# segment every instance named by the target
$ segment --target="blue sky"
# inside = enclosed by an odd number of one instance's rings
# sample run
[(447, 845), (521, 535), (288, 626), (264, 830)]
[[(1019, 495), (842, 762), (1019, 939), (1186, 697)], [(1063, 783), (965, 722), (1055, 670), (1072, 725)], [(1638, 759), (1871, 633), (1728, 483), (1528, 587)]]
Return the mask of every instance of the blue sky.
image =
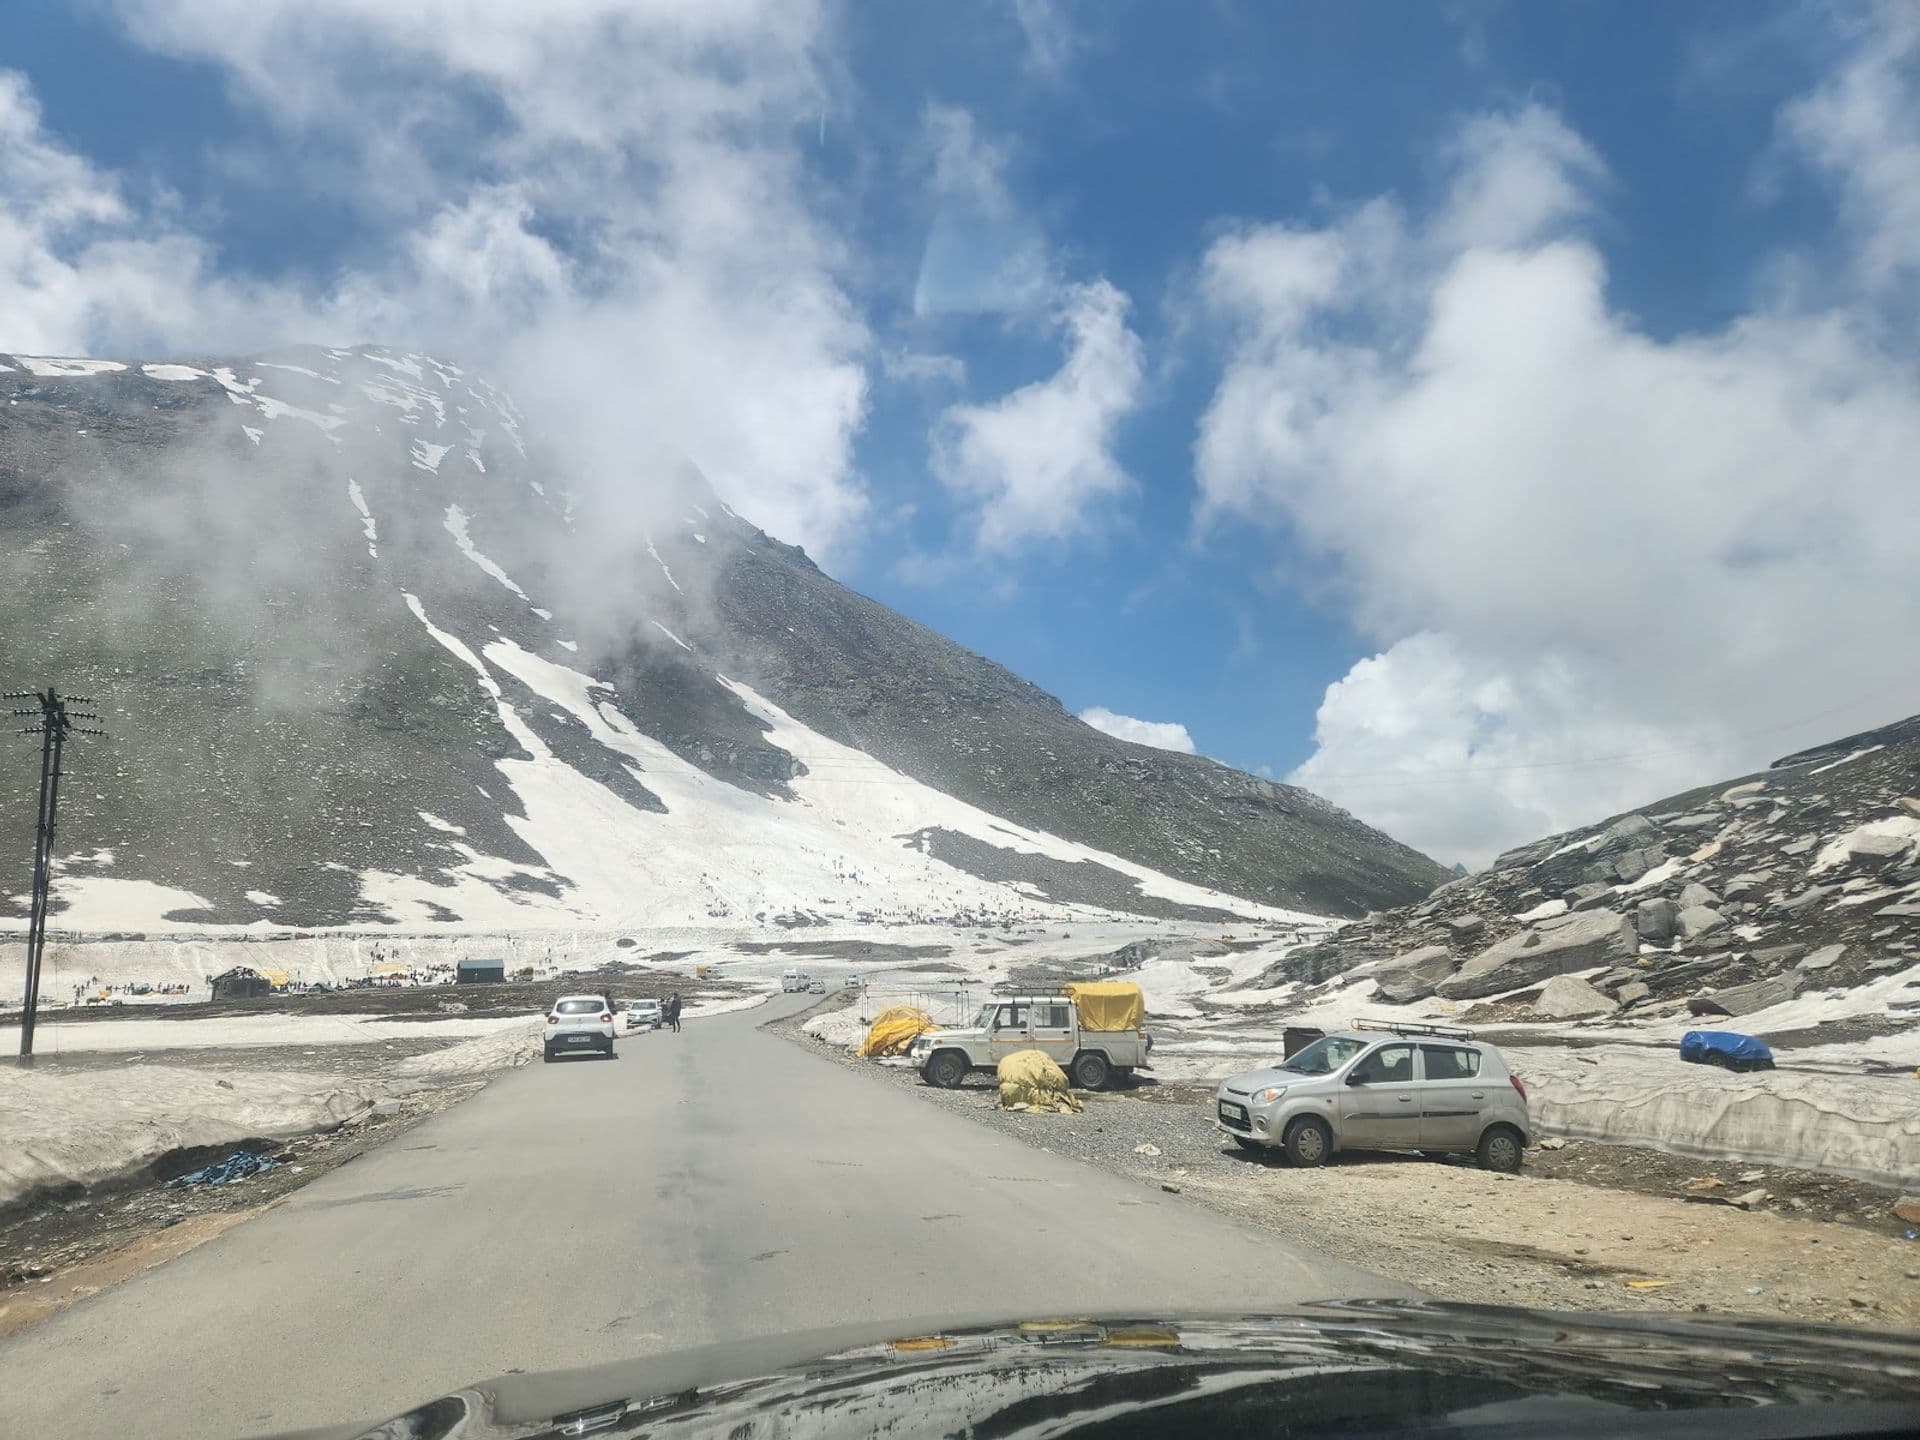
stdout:
[[(837, 576), (1134, 733), (1311, 785), (1447, 861), (1494, 850), (1920, 705), (1885, 659), (1910, 621), (1911, 475), (1895, 457), (1920, 430), (1911, 330), (1920, 257), (1920, 41), (1907, 6), (1794, 3), (1105, 4), (1012, 0), (957, 6), (479, 0), (394, 8), (365, 0), (101, 0), (13, 9), (0, 49), (0, 210), (0, 349), (244, 350), (304, 337), (428, 344), (488, 363), (609, 483), (638, 427), (693, 456), (745, 513), (813, 550)], [(558, 354), (620, 379), (606, 401), (549, 384)], [(660, 398), (631, 420), (605, 418), (634, 389)]]

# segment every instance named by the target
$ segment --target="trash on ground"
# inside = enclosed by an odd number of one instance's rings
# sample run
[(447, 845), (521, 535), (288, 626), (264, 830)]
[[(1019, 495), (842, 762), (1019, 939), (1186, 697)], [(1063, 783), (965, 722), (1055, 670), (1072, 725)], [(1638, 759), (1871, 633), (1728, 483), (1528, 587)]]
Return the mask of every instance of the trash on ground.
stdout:
[(235, 1182), (277, 1167), (278, 1162), (271, 1158), (260, 1156), (245, 1150), (239, 1150), (225, 1160), (169, 1181), (167, 1188), (172, 1189), (201, 1185), (222, 1185)]
[(1150, 1142), (1146, 1142), (1134, 1147), (1134, 1153), (1149, 1156), (1157, 1156), (1162, 1153), (1161, 1149)]

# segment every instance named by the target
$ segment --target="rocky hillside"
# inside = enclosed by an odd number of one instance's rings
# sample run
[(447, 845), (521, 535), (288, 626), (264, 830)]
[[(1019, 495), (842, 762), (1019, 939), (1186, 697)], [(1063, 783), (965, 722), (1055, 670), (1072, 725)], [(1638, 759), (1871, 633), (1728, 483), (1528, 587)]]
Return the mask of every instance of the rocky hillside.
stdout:
[[(1, 683), (98, 694), (113, 739), (79, 746), (63, 808), (63, 921), (72, 927), (696, 923), (715, 918), (995, 918), (1080, 906), (1194, 918), (1357, 913), (1422, 897), (1446, 872), (1309, 793), (1097, 733), (1033, 685), (846, 588), (726, 506), (696, 474), (623, 455), (591, 487), (483, 380), (423, 355), (305, 348), (242, 360), (76, 361), (0, 355)], [(0, 864), (30, 848), (34, 755), (23, 739), (0, 756)], [(19, 886), (0, 882), (0, 917), (20, 915)]]
[[(1331, 942), (1285, 956), (1254, 984), (1373, 980), (1373, 1000), (1388, 1005), (1509, 997), (1505, 1012), (1559, 1018), (1674, 1014), (1738, 1018), (1784, 1005), (1802, 995), (1853, 989), (1920, 965), (1920, 716), (1783, 758), (1764, 772), (1673, 796), (1591, 828), (1555, 836), (1501, 855), (1486, 872), (1448, 883), (1420, 904), (1377, 913), (1339, 931)], [(1886, 1016), (1889, 1025), (1920, 1019), (1919, 1014)], [(1599, 968), (1589, 981), (1571, 975)]]

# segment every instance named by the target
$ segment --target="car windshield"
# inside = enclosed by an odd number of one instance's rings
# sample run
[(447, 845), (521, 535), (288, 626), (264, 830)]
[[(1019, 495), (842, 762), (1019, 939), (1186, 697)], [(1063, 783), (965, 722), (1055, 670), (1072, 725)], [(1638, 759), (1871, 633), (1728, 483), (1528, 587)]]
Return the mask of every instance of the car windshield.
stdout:
[(1364, 1050), (1369, 1042), (1345, 1036), (1328, 1036), (1315, 1041), (1284, 1061), (1279, 1068), (1309, 1075), (1327, 1074), (1338, 1069)]

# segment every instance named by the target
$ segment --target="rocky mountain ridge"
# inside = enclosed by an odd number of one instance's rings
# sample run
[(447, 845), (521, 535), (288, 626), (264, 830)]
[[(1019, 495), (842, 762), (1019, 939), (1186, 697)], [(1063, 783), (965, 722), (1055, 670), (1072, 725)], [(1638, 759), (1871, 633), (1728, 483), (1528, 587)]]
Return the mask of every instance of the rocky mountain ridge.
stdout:
[[(61, 923), (73, 928), (536, 925), (944, 917), (996, 923), (1081, 909), (1228, 921), (1358, 912), (1422, 896), (1446, 871), (1310, 793), (1095, 732), (1039, 688), (840, 584), (725, 505), (696, 474), (623, 454), (598, 460), (619, 473), (588, 488), (504, 395), (455, 364), (391, 350), (301, 348), (243, 359), (77, 360), (0, 354), (0, 633), (8, 637), (0, 682), (97, 694), (112, 740), (76, 748), (63, 806)], [(0, 841), (24, 857), (31, 845), (33, 758), (21, 743), (0, 792)], [(0, 921), (23, 915), (22, 884), (0, 884)]]
[[(1604, 1019), (1675, 1015), (1731, 1025), (1762, 1012), (1791, 1017), (1791, 1001), (1838, 994), (1892, 979), (1920, 964), (1920, 716), (1784, 757), (1762, 772), (1674, 795), (1632, 813), (1506, 852), (1484, 872), (1444, 884), (1422, 903), (1371, 914), (1318, 945), (1284, 956), (1255, 985), (1373, 982), (1371, 1002), (1391, 1007), (1438, 1001), (1471, 1018)], [(1873, 1023), (1895, 1028), (1920, 1022), (1920, 994), (1902, 995)]]

